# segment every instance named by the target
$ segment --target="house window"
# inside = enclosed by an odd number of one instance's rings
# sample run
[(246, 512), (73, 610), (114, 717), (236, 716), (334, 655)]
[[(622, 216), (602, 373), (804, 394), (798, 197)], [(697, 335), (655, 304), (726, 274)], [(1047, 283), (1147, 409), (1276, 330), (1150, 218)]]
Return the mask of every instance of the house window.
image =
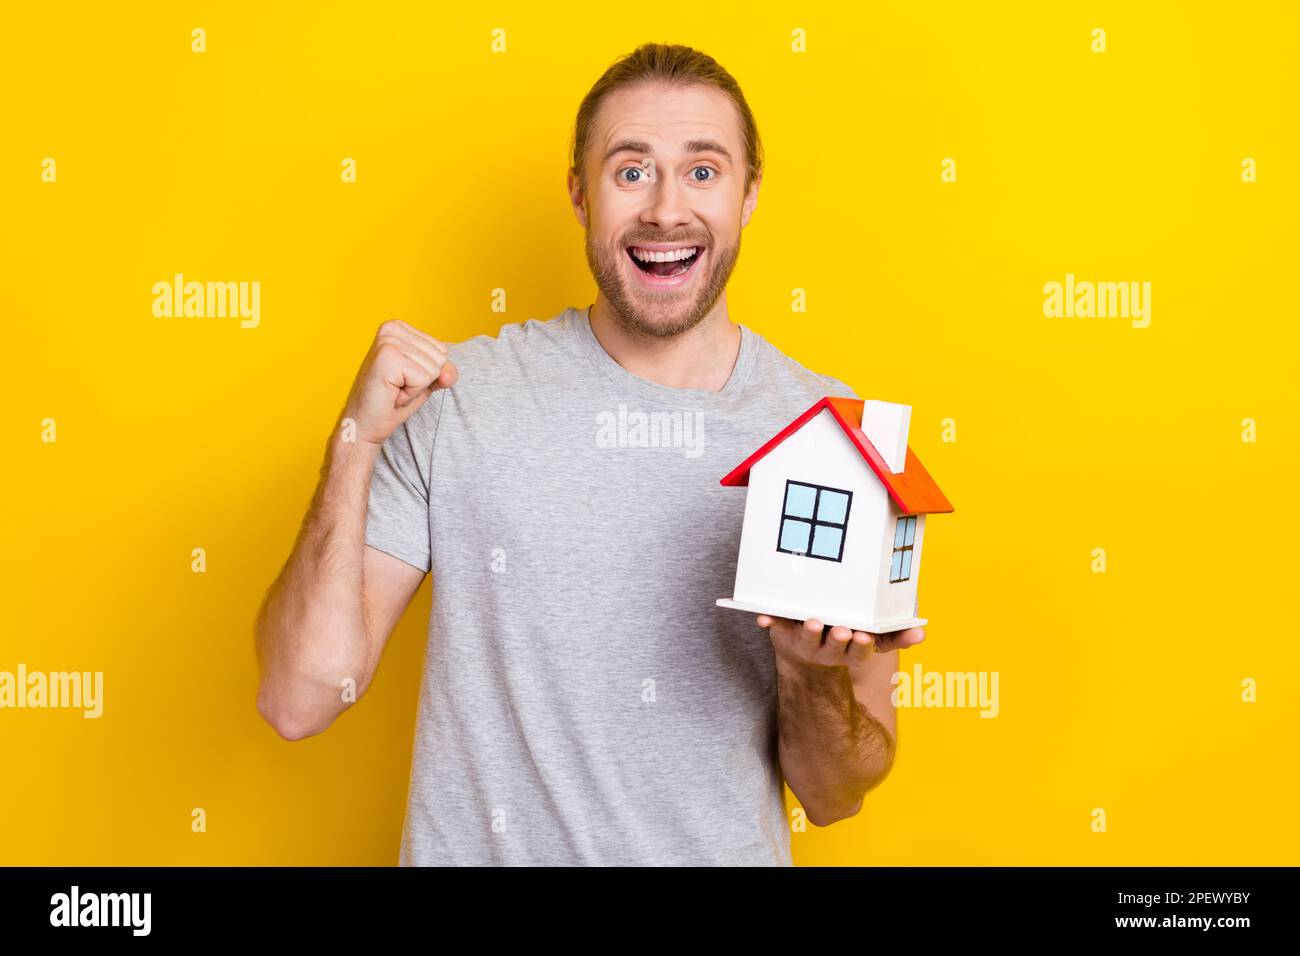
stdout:
[(909, 580), (911, 571), (914, 539), (917, 519), (917, 515), (904, 515), (897, 519), (891, 563), (890, 582), (895, 583)]
[(842, 556), (852, 492), (848, 491), (787, 480), (777, 547), (777, 551), (839, 562)]

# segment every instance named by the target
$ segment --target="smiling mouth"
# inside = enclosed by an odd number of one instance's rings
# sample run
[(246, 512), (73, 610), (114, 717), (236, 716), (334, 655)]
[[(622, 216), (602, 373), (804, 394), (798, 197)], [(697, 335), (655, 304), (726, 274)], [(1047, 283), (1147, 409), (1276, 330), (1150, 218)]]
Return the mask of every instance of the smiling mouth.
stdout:
[(629, 258), (638, 269), (648, 275), (660, 278), (669, 278), (685, 274), (698, 259), (703, 247), (690, 246), (672, 250), (659, 252), (648, 251), (635, 246), (628, 246), (625, 250)]

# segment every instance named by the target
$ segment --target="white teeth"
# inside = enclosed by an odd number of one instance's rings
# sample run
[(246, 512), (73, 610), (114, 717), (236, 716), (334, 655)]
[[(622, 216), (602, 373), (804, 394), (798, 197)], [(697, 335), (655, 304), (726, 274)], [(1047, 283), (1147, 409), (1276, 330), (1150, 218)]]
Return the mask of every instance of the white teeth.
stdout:
[(697, 252), (699, 247), (685, 247), (668, 251), (657, 252), (644, 250), (637, 247), (631, 247), (631, 254), (640, 261), (647, 262), (667, 262), (680, 260), (688, 257)]

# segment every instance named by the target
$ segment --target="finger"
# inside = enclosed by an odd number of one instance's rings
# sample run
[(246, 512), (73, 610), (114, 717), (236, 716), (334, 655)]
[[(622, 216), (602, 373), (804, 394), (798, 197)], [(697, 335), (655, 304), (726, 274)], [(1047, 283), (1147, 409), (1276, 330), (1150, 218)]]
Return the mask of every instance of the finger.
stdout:
[(915, 627), (878, 635), (876, 643), (877, 650), (882, 651), (903, 649), (917, 645), (924, 640), (925, 632), (923, 628)]
[(433, 391), (442, 388), (450, 387), (455, 384), (459, 376), (458, 368), (446, 357), (445, 353), (439, 353), (420, 340), (413, 337), (398, 337), (385, 335), (382, 340), (384, 346), (395, 348), (406, 358), (416, 363), (427, 372), (428, 383), (413, 381), (403, 388), (407, 397), (397, 403), (397, 407), (403, 407), (411, 399), (425, 390)]
[(802, 629), (817, 636), (819, 641), (824, 634), (825, 626), (818, 618), (809, 618), (803, 622)]
[(409, 402), (421, 397), (426, 397), (439, 389), (448, 388), (454, 385), (458, 379), (458, 370), (453, 363), (447, 362), (439, 371), (436, 377), (427, 385), (422, 386), (414, 385), (404, 386), (395, 407), (404, 408)]
[(394, 403), (395, 408), (402, 409), (406, 409), (414, 402), (428, 397), (431, 393), (433, 389), (429, 386), (423, 387), (405, 386), (399, 393)]
[(409, 329), (411, 334), (444, 354), (448, 351), (447, 344), (417, 327), (407, 324), (405, 328)]
[(453, 386), (458, 380), (459, 374), (457, 366), (452, 361), (447, 361), (443, 366), (434, 384), (434, 388), (444, 388)]
[(824, 648), (830, 658), (836, 660), (842, 659), (849, 647), (852, 637), (851, 629), (841, 624), (830, 628), (826, 633)]
[(770, 634), (774, 639), (783, 636), (788, 639), (793, 633), (795, 622), (766, 613), (757, 615), (756, 620), (759, 627), (770, 630)]
[(412, 328), (407, 334), (399, 335), (399, 339), (405, 344), (417, 349), (430, 356), (435, 358), (441, 363), (447, 360), (449, 353), (447, 347), (437, 340)]
[(799, 622), (769, 614), (764, 613), (758, 615), (756, 619), (760, 627), (773, 629), (777, 632), (792, 632), (799, 627)]
[(405, 422), (417, 412), (419, 408), (434, 392), (430, 387), (413, 393), (401, 392), (395, 402), (395, 407), (399, 413), (399, 424)]
[(427, 367), (432, 378), (436, 378), (442, 368), (448, 361), (447, 354), (434, 349), (427, 343), (413, 336), (399, 336), (386, 339), (398, 347), (403, 353), (420, 362)]
[(824, 629), (822, 623), (816, 619), (809, 619), (801, 624), (796, 621), (790, 621), (791, 629), (791, 642), (802, 653), (810, 657), (818, 653), (821, 649)]
[(425, 361), (408, 353), (397, 345), (387, 344), (381, 346), (377, 361), (381, 364), (380, 373), (385, 383), (398, 390), (418, 391), (431, 385), (439, 373), (437, 369), (430, 369)]
[(431, 375), (436, 375), (448, 358), (447, 346), (399, 319), (392, 319), (381, 324), (376, 334), (375, 343), (376, 348), (388, 345), (393, 346), (405, 353), (429, 363)]
[(415, 399), (426, 397), (436, 389), (442, 368), (430, 369), (425, 359), (410, 354), (401, 347), (387, 342), (380, 346), (376, 361), (380, 363), (381, 379), (389, 386), (397, 390), (393, 406), (398, 409), (407, 409)]
[(864, 662), (870, 658), (875, 650), (875, 636), (865, 631), (854, 631), (850, 644), (846, 653), (849, 662), (855, 664)]
[(390, 335), (402, 339), (417, 340), (445, 354), (447, 350), (447, 344), (420, 329), (400, 319), (392, 319), (380, 324), (379, 335)]
[(379, 367), (384, 382), (399, 389), (409, 386), (420, 388), (427, 387), (433, 383), (440, 373), (441, 363), (434, 363), (425, 355), (390, 336), (384, 336), (376, 340), (373, 362)]

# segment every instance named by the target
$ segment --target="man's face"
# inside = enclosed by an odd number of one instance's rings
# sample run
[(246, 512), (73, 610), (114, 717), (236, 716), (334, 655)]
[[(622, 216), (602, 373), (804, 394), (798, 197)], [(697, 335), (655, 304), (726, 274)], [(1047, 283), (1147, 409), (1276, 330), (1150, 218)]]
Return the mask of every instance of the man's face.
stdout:
[(585, 155), (586, 196), (573, 173), (569, 178), (570, 194), (586, 234), (586, 256), (600, 291), (626, 329), (664, 338), (689, 330), (707, 316), (725, 288), (739, 253), (740, 233), (756, 206), (758, 180), (745, 193), (746, 156), (738, 112), (728, 96), (709, 86), (670, 87), (662, 84), (642, 84), (615, 91), (602, 102)]

